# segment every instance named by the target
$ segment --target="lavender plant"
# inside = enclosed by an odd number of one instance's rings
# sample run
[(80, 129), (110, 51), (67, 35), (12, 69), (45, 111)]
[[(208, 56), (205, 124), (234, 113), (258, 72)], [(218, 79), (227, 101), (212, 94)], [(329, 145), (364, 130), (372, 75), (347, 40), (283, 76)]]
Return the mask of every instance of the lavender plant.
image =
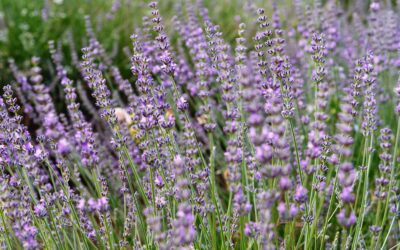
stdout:
[[(88, 14), (80, 17), (85, 26), (77, 44), (71, 29), (66, 35), (47, 40), (47, 53), (24, 62), (0, 52), (0, 63), (6, 61), (3, 82), (0, 104), (0, 245), (2, 249), (306, 249), (400, 249), (400, 148), (400, 77), (399, 8), (384, 1), (373, 0), (368, 7), (360, 1), (350, 10), (336, 1), (267, 1), (239, 1), (240, 10), (237, 17), (230, 16), (229, 25), (220, 22), (206, 0), (183, 0), (175, 3), (172, 17), (165, 12), (164, 2), (140, 3), (142, 21), (121, 36), (126, 43), (121, 45), (117, 36), (111, 50), (103, 41), (107, 22), (117, 22), (133, 4), (129, 1), (115, 0), (96, 19)], [(49, 22), (57, 10), (46, 0), (41, 13), (44, 22)]]

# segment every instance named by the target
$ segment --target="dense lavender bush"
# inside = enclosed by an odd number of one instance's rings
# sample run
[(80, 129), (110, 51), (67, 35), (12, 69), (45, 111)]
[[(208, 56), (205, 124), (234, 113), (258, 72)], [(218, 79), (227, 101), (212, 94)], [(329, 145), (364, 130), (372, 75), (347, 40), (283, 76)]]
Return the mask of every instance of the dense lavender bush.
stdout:
[[(48, 54), (32, 58), (28, 64), (4, 53), (1, 61), (8, 61), (1, 74), (13, 80), (4, 83), (0, 102), (0, 247), (7, 249), (400, 249), (400, 144), (400, 38), (399, 6), (376, 0), (364, 9), (364, 1), (359, 1), (348, 11), (336, 1), (306, 1), (272, 2), (240, 1), (241, 13), (228, 21), (235, 26), (235, 34), (210, 13), (203, 1), (185, 0), (175, 4), (174, 17), (165, 19), (156, 1), (143, 6), (141, 24), (131, 31), (130, 42), (109, 51), (98, 38), (103, 22), (117, 18), (131, 2), (116, 0), (98, 23), (89, 16), (81, 17), (85, 24), (85, 34), (79, 37), (84, 47), (79, 50), (71, 33), (57, 40), (46, 41)], [(51, 4), (47, 0), (40, 17), (46, 21), (52, 15)], [(121, 51), (131, 61), (122, 65), (117, 54)]]

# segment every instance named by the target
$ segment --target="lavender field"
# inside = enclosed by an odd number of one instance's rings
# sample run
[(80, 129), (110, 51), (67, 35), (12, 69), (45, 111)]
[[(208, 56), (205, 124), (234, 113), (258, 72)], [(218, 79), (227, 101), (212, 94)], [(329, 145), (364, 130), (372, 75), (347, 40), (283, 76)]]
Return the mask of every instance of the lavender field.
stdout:
[(0, 249), (111, 249), (175, 250), (280, 249), (400, 249), (400, 1), (378, 0), (164, 0), (157, 2), (136, 0), (0, 0)]

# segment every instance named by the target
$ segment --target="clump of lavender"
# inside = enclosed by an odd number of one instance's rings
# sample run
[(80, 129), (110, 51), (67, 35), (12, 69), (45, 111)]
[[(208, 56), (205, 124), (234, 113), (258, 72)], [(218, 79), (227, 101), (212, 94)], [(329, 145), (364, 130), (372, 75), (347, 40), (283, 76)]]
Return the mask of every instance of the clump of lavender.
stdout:
[[(396, 82), (399, 71), (398, 10), (375, 0), (367, 7), (361, 0), (354, 7), (358, 14), (351, 13), (335, 1), (294, 1), (294, 10), (277, 0), (260, 8), (255, 1), (224, 3), (236, 6), (231, 9), (235, 16), (227, 15), (216, 0), (214, 9), (201, 0), (183, 2), (172, 6), (173, 15), (167, 15), (164, 2), (132, 2), (115, 0), (106, 5), (95, 18), (89, 15), (84, 16), (84, 32), (74, 32), (75, 27), (68, 27), (67, 44), (61, 35), (48, 42), (47, 52), (26, 62), (20, 61), (21, 56), (0, 59), (9, 63), (4, 79), (15, 79), (4, 83), (0, 100), (0, 247), (6, 249), (320, 249), (395, 249), (398, 245), (400, 203), (399, 198), (400, 82)], [(46, 1), (42, 21), (53, 26), (60, 10)], [(143, 21), (134, 25), (119, 23), (132, 13)], [(32, 50), (23, 34), (24, 52)], [(13, 25), (25, 30), (24, 25)]]

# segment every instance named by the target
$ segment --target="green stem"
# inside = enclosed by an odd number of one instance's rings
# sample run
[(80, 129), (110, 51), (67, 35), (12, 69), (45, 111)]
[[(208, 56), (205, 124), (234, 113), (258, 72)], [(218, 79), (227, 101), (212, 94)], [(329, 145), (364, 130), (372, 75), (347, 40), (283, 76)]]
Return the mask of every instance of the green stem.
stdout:
[(333, 203), (335, 195), (335, 192), (337, 184), (338, 177), (337, 172), (339, 170), (336, 170), (336, 174), (334, 182), (333, 190), (330, 199), (330, 201), (327, 214), (325, 219), (323, 228), (322, 233), (322, 240), (320, 248), (322, 250), (324, 247), (325, 241), (325, 237), (326, 229), (330, 219), (329, 218)]
[[(359, 215), (358, 222), (357, 222), (355, 235), (353, 240), (353, 244), (352, 248), (355, 250), (358, 242), (358, 238), (362, 230), (363, 223), (365, 215), (366, 207), (366, 202), (368, 194), (368, 192), (369, 176), (373, 153), (371, 151), (368, 156), (367, 169), (365, 174), (364, 182), (364, 186), (362, 194), (361, 209), (362, 212)], [(370, 148), (372, 148), (374, 139), (373, 132), (371, 132), (369, 149)]]
[(8, 227), (6, 222), (5, 220), (4, 211), (2, 208), (0, 211), (0, 215), (3, 226), (3, 230), (5, 231), (5, 236), (7, 244), (9, 249), (13, 249), (12, 248), (11, 246), (12, 246), (9, 233), (8, 231)]

